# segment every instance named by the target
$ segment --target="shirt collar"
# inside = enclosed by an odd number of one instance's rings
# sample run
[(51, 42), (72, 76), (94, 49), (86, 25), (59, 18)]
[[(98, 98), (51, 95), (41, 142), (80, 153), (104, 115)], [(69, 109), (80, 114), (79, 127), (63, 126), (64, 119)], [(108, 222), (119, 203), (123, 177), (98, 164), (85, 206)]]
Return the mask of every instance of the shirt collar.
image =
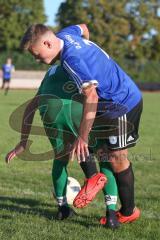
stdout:
[(60, 55), (61, 57), (63, 50), (64, 46), (64, 42), (61, 38), (60, 41)]

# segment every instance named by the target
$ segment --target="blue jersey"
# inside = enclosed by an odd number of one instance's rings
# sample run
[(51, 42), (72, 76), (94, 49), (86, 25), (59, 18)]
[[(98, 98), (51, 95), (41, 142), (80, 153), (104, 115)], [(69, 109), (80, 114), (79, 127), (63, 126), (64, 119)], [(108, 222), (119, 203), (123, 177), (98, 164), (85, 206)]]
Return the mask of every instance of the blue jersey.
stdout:
[(2, 67), (3, 75), (3, 79), (10, 79), (11, 77), (11, 73), (14, 67), (12, 64), (4, 64)]
[(55, 35), (62, 40), (61, 63), (64, 69), (71, 77), (77, 85), (79, 91), (90, 84), (96, 85), (97, 95), (98, 93), (99, 100), (104, 100), (109, 103), (110, 106), (112, 106), (108, 112), (109, 116), (117, 117), (123, 114), (128, 112), (135, 107), (142, 98), (141, 93), (135, 84), (129, 76), (125, 72), (109, 55), (96, 44), (82, 37), (83, 33), (79, 25), (75, 25), (63, 29)]

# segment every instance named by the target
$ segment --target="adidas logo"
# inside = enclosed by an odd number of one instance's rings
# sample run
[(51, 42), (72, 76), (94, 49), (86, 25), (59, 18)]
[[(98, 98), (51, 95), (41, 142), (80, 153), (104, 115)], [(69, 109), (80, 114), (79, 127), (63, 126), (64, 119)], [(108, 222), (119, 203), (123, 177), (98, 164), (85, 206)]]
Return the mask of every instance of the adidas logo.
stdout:
[(130, 135), (127, 140), (127, 142), (129, 142), (135, 139)]

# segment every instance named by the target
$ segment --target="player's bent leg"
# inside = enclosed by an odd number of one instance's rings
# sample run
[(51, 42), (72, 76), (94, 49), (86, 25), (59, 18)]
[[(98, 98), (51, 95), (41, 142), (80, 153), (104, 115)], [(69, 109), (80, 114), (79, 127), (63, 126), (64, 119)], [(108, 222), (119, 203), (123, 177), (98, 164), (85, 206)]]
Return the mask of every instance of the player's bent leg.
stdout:
[[(91, 202), (93, 201), (99, 191), (102, 190), (105, 185), (107, 181), (107, 180), (106, 176), (102, 173), (98, 173), (96, 169), (96, 171), (94, 174), (92, 171), (92, 175), (88, 175), (88, 177), (85, 181), (80, 191), (75, 198), (73, 204), (76, 208), (82, 208), (86, 206)], [(82, 168), (84, 171), (84, 165), (86, 169), (92, 167), (90, 168), (94, 169), (93, 166), (95, 163), (95, 161), (92, 154), (91, 154), (89, 158), (83, 163), (83, 168)], [(91, 173), (90, 171), (87, 172)], [(85, 175), (87, 176), (86, 173)]]
[(3, 94), (7, 95), (9, 90), (9, 81), (7, 81), (5, 87), (5, 93)]
[(123, 171), (129, 167), (130, 163), (128, 159), (128, 150), (126, 149), (122, 149), (124, 150), (109, 150), (108, 153), (109, 161), (111, 164), (113, 171), (116, 173)]
[(128, 157), (128, 153), (127, 149), (123, 149), (125, 150), (110, 151), (109, 155), (109, 159), (112, 165), (112, 167), (114, 171), (117, 184), (118, 188), (119, 196), (121, 203), (121, 209), (120, 209), (118, 214), (117, 215), (119, 222), (131, 222), (137, 219), (140, 215), (140, 211), (138, 209), (138, 214), (135, 207), (134, 198), (134, 174), (132, 168), (132, 164), (129, 162)]
[(66, 197), (66, 192), (68, 175), (67, 170), (68, 158), (64, 157), (65, 158), (53, 160), (55, 161), (53, 163), (52, 173), (52, 177), (54, 189), (54, 193), (53, 194), (57, 201), (58, 205), (58, 211), (56, 215), (56, 219), (59, 220), (63, 220), (67, 218), (73, 217), (73, 216), (77, 215), (73, 209), (68, 205)]
[[(56, 159), (58, 160), (54, 160), (53, 164), (52, 173), (52, 178), (55, 194), (57, 198), (61, 197), (66, 195), (67, 179), (68, 178), (67, 167), (68, 161), (64, 161), (60, 159)], [(63, 204), (65, 202), (61, 202), (61, 200), (60, 200), (59, 204)]]
[(1, 89), (4, 89), (5, 83), (3, 80), (2, 84)]
[(107, 184), (104, 186), (103, 191), (105, 199), (106, 211), (106, 213), (104, 217), (101, 217), (100, 222), (101, 225), (103, 225), (108, 228), (115, 229), (119, 227), (120, 225), (117, 218), (116, 211), (117, 197), (118, 193), (116, 181), (112, 170), (111, 165), (108, 160), (108, 153), (106, 150), (106, 149), (107, 148), (103, 149), (103, 145), (102, 148), (98, 149), (97, 153), (97, 157), (99, 161), (100, 168), (100, 172), (102, 172), (107, 178)]
[(118, 193), (116, 181), (112, 171), (109, 165), (109, 163), (101, 163), (100, 166), (100, 171), (106, 175), (108, 181), (107, 182), (107, 183), (103, 189), (104, 197), (105, 195), (106, 212), (106, 216), (107, 222), (106, 220), (105, 226), (109, 228), (114, 229), (118, 228), (120, 225), (118, 221), (118, 219), (116, 213), (117, 195)]

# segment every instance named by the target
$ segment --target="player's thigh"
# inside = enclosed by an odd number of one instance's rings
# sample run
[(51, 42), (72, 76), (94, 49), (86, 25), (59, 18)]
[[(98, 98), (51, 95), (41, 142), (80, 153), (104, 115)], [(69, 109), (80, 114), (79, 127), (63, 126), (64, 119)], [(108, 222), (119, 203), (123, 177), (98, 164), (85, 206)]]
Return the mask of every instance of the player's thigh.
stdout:
[[(109, 159), (108, 161), (112, 164), (112, 168), (116, 171), (124, 170), (125, 169), (129, 166), (128, 153), (128, 148), (131, 147), (135, 146), (137, 141), (139, 137), (138, 131), (139, 129), (139, 124), (141, 116), (142, 110), (142, 102), (141, 102), (129, 112), (126, 114), (115, 119), (109, 119), (111, 120), (106, 119), (106, 126), (107, 126), (106, 131), (101, 131), (100, 134), (96, 136), (96, 144), (99, 143), (104, 142), (105, 148), (107, 151), (103, 149), (101, 158), (105, 159)], [(103, 134), (101, 134), (101, 132), (103, 132)]]
[(119, 151), (127, 149), (136, 145), (137, 141), (139, 138), (139, 126), (142, 110), (142, 101), (133, 108), (133, 109), (127, 113), (119, 117), (110, 121), (111, 127), (112, 125), (112, 121), (113, 121), (115, 127), (112, 132), (110, 130), (106, 139), (106, 143), (110, 151)]

